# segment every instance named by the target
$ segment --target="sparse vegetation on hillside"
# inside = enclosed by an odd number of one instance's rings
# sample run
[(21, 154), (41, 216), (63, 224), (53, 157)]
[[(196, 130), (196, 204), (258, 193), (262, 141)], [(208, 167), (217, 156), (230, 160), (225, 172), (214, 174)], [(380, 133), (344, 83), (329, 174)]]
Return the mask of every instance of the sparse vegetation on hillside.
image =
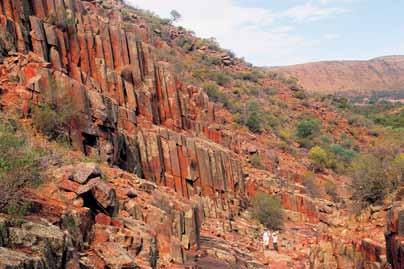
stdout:
[(254, 218), (258, 220), (261, 224), (270, 229), (277, 230), (283, 228), (283, 213), (280, 201), (275, 197), (261, 192), (256, 194), (252, 201), (252, 214)]
[(307, 193), (312, 197), (314, 198), (319, 196), (320, 194), (318, 187), (315, 182), (315, 173), (311, 172), (307, 172), (303, 177), (303, 185), (306, 189)]
[(403, 184), (403, 178), (404, 164), (402, 152), (404, 144), (404, 134), (401, 130), (387, 131), (380, 137), (379, 137), (374, 146), (368, 149), (368, 151), (357, 155), (353, 160), (350, 169), (350, 173), (353, 179), (353, 198), (361, 205), (373, 204), (382, 202), (386, 196), (396, 190), (398, 186)]
[(11, 120), (0, 119), (0, 212), (4, 212), (16, 215), (23, 215), (28, 208), (28, 205), (21, 200), (21, 190), (26, 187), (30, 187), (38, 185), (41, 181), (41, 170), (40, 159), (42, 152), (38, 149), (31, 145), (18, 125), (17, 121)]

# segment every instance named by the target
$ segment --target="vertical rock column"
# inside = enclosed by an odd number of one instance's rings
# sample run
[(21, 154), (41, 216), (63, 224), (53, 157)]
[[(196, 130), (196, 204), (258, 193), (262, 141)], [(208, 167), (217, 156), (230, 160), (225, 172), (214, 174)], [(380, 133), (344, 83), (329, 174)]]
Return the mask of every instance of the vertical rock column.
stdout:
[(393, 269), (400, 269), (404, 268), (404, 206), (394, 207), (389, 210), (387, 217), (387, 230), (385, 234), (386, 241), (386, 245), (387, 259)]

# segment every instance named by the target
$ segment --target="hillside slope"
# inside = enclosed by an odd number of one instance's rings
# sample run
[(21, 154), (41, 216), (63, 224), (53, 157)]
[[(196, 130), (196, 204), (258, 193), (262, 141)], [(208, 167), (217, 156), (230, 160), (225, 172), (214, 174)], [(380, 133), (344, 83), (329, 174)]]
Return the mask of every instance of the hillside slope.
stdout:
[(400, 90), (404, 89), (404, 56), (389, 56), (372, 59), (367, 61), (328, 61), (303, 64), (281, 67), (270, 68), (270, 70), (289, 76), (297, 78), (304, 88), (310, 91), (325, 93), (344, 92), (350, 91), (364, 93), (372, 91), (389, 90)]

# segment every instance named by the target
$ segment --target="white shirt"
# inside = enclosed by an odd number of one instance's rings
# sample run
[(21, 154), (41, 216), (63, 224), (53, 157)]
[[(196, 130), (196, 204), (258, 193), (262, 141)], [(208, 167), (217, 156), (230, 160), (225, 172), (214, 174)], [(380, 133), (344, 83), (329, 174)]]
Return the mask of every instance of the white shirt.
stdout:
[(266, 230), (263, 234), (263, 240), (264, 244), (269, 244), (270, 237), (270, 233), (267, 231)]

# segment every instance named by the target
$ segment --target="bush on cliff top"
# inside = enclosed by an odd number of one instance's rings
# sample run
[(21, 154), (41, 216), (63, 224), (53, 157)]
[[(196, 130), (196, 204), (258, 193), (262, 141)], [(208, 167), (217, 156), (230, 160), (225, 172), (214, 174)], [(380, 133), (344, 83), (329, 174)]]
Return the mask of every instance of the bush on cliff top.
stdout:
[(279, 200), (275, 197), (269, 195), (265, 193), (260, 192), (255, 195), (252, 201), (252, 216), (257, 220), (263, 225), (268, 228), (274, 230), (281, 229), (283, 225), (283, 213), (281, 204)]

